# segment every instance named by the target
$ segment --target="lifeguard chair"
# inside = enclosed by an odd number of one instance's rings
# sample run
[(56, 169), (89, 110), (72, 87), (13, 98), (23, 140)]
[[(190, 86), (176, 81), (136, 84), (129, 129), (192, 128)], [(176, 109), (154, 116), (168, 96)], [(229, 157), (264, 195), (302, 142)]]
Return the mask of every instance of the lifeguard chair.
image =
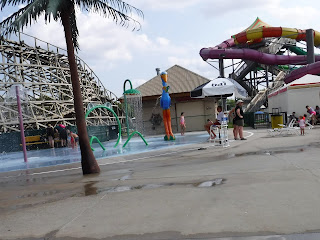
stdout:
[(228, 134), (228, 125), (211, 125), (210, 128), (210, 136), (209, 141), (214, 143), (215, 146), (219, 146), (226, 147), (231, 146), (229, 145)]

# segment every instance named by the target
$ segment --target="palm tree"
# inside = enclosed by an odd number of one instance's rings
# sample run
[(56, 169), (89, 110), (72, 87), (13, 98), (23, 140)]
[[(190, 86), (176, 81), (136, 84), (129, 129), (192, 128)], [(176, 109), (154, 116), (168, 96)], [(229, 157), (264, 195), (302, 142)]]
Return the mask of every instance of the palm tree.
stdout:
[(45, 22), (50, 22), (51, 18), (56, 21), (61, 21), (64, 28), (65, 36), (73, 90), (76, 120), (79, 136), (79, 143), (81, 151), (81, 161), (83, 174), (99, 173), (100, 169), (91, 149), (87, 132), (84, 109), (76, 61), (74, 51), (79, 49), (78, 40), (78, 32), (76, 20), (75, 8), (77, 7), (81, 10), (97, 12), (101, 14), (105, 17), (111, 17), (117, 23), (126, 27), (133, 25), (133, 30), (140, 30), (140, 23), (132, 17), (132, 12), (136, 13), (138, 17), (143, 17), (142, 11), (120, 0), (2, 0), (0, 4), (1, 11), (8, 5), (16, 6), (21, 4), (26, 5), (0, 23), (0, 29), (2, 30), (1, 37), (22, 30), (36, 20), (44, 14)]

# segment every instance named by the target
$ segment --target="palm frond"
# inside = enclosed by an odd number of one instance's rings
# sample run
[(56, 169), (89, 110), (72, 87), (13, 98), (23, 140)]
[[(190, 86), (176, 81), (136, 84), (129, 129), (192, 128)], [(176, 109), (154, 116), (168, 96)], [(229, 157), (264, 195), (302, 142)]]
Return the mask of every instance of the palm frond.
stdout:
[(28, 5), (29, 4), (34, 1), (32, 0), (1, 0), (0, 3), (0, 10), (1, 10), (7, 5), (18, 6), (16, 5), (24, 4)]
[(49, 0), (34, 0), (29, 3), (29, 4), (22, 8), (17, 11), (0, 23), (0, 27), (2, 31), (1, 35), (6, 35), (22, 30), (26, 26), (31, 25), (32, 21), (36, 22), (38, 18), (45, 10)]
[(82, 10), (91, 11), (102, 14), (103, 16), (108, 18), (110, 17), (119, 25), (127, 27), (133, 24), (133, 30), (140, 30), (141, 26), (140, 22), (134, 19), (133, 12), (139, 17), (143, 18), (144, 16), (142, 11), (120, 0), (0, 0), (0, 8), (1, 10), (7, 5), (15, 6), (19, 4), (28, 4), (1, 22), (0, 23), (1, 35), (7, 35), (21, 30), (22, 31), (25, 26), (31, 25), (32, 21), (36, 22), (41, 14), (45, 11), (45, 21), (50, 22), (51, 15), (56, 22), (61, 18), (61, 13), (65, 11), (69, 11), (72, 9), (70, 13), (70, 20), (73, 44), (75, 49), (78, 50), (79, 48), (78, 38), (79, 34), (77, 26), (76, 17), (74, 10), (75, 5)]
[(118, 24), (122, 26), (129, 27), (132, 23), (133, 27), (133, 30), (140, 30), (141, 26), (140, 22), (136, 20), (132, 17), (132, 12), (136, 12), (137, 16), (142, 18), (144, 17), (143, 12), (139, 9), (126, 3), (121, 0), (74, 0), (75, 4), (82, 10), (90, 11), (90, 10), (94, 12), (103, 14), (104, 17), (110, 17)]
[(52, 15), (54, 20), (57, 21), (60, 15), (59, 15), (64, 5), (65, 1), (66, 0), (53, 0), (55, 1), (50, 0), (48, 4), (45, 13), (45, 20), (50, 22), (50, 16)]
[(71, 14), (70, 18), (70, 22), (72, 34), (72, 38), (74, 47), (77, 52), (80, 48), (79, 47), (78, 38), (79, 34), (77, 26), (75, 11), (74, 10)]

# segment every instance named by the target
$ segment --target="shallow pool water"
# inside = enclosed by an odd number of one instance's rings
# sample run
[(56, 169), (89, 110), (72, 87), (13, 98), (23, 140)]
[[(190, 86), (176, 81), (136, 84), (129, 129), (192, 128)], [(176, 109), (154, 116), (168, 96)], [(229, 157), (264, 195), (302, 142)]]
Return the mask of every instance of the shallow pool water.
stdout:
[[(8, 153), (4, 152), (0, 153), (0, 172), (5, 172), (9, 171), (20, 170), (65, 164), (80, 162), (81, 159), (79, 147), (74, 149), (70, 148), (59, 148), (35, 150), (27, 151), (28, 161), (27, 163), (24, 162), (23, 153), (21, 152), (12, 152)], [(119, 144), (115, 149), (115, 141), (110, 141), (102, 143), (107, 150), (103, 150), (97, 143), (93, 144), (95, 158), (99, 159), (117, 156), (133, 154), (175, 147), (190, 144), (205, 142), (208, 138), (208, 134), (204, 132), (198, 132), (196, 133), (188, 133), (184, 136), (176, 135), (176, 141), (164, 141), (163, 136), (147, 137), (146, 140), (150, 145), (146, 146), (140, 137), (132, 138), (125, 148), (122, 147), (126, 139), (123, 139), (121, 144)]]

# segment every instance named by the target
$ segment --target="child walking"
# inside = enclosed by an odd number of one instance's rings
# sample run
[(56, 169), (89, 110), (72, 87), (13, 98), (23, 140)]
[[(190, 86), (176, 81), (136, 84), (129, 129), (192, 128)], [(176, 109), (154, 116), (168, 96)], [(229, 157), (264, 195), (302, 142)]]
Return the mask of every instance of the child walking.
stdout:
[(184, 114), (183, 116), (184, 112), (181, 112), (180, 120), (181, 134), (182, 135), (184, 135), (186, 127), (184, 116)]
[(305, 123), (305, 119), (303, 119), (303, 116), (300, 116), (299, 119), (298, 123), (299, 122), (300, 131), (301, 135), (304, 135)]

